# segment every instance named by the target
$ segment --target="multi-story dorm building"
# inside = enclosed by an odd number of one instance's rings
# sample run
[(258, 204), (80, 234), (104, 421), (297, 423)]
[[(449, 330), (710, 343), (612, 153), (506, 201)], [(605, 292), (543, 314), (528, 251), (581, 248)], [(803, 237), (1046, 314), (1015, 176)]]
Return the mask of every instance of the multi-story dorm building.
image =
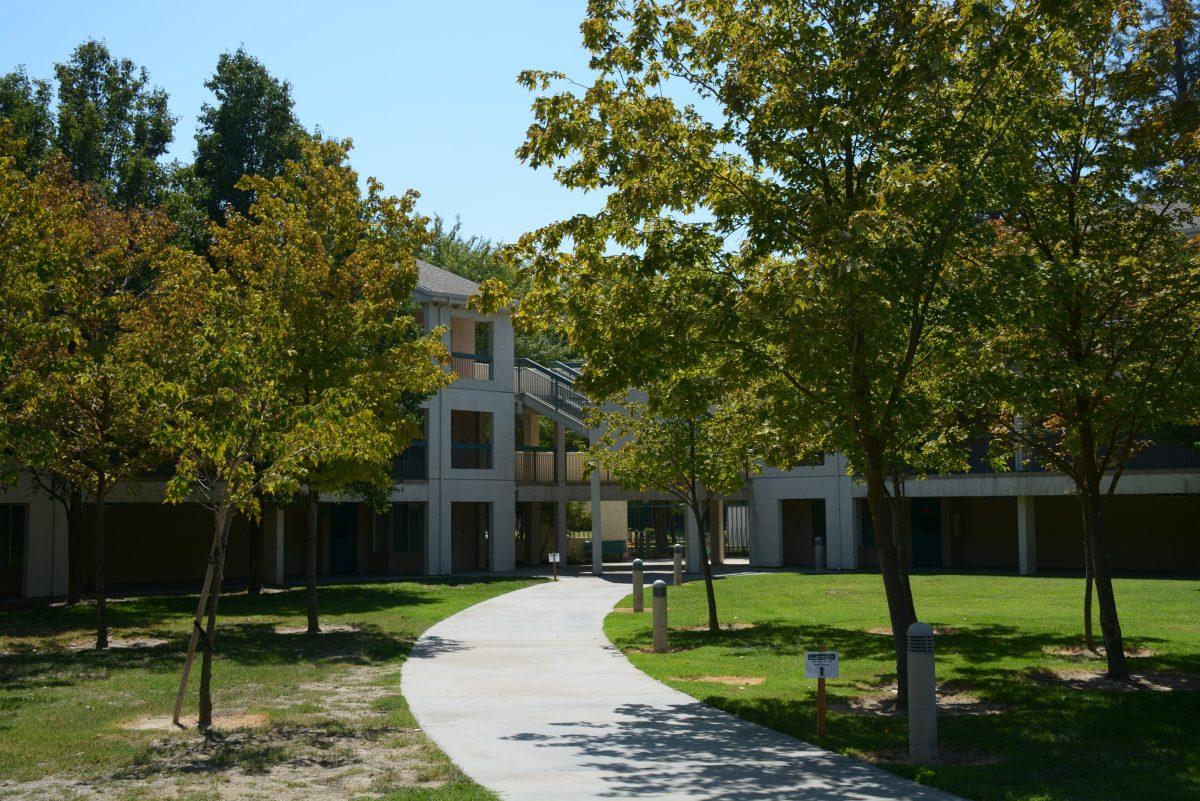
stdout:
[[(382, 515), (354, 499), (329, 496), (322, 502), (320, 572), (330, 576), (428, 574), (508, 570), (545, 561), (547, 553), (590, 553), (596, 570), (605, 556), (623, 556), (629, 529), (684, 523), (686, 542), (698, 544), (690, 515), (671, 514), (665, 497), (625, 490), (599, 470), (586, 476), (581, 448), (589, 436), (583, 417), (588, 401), (573, 387), (578, 374), (570, 364), (543, 365), (514, 357), (513, 329), (507, 315), (482, 316), (467, 309), (466, 301), (478, 288), (472, 281), (422, 262), (415, 297), (427, 331), (443, 324), (457, 380), (425, 403), (425, 433), (395, 462), (391, 510)], [(1067, 479), (1057, 474), (1029, 469), (992, 473), (982, 457), (973, 471), (907, 482), (910, 553), (914, 568), (1037, 572), (1081, 568), (1081, 516)], [(844, 570), (870, 567), (875, 561), (864, 487), (847, 474), (845, 461), (835, 453), (818, 464), (784, 471), (767, 468), (739, 494), (718, 502), (711, 536), (713, 560), (722, 560), (727, 529), (737, 528), (753, 565), (815, 567), (817, 537), (825, 541), (825, 567)], [(1200, 573), (1200, 453), (1186, 443), (1161, 442), (1137, 457), (1127, 470), (1107, 513), (1114, 565), (1122, 570)], [(162, 480), (149, 479), (114, 492), (106, 510), (106, 572), (110, 587), (185, 584), (201, 578), (210, 541), (210, 514), (198, 504), (162, 504)], [(16, 484), (0, 488), (0, 596), (40, 597), (64, 595), (67, 587), (67, 531), (63, 509), (23, 476)], [(264, 523), (264, 581), (281, 584), (305, 570), (305, 512), (295, 506), (266, 512)], [(233, 528), (226, 573), (234, 581), (247, 575), (249, 559), (249, 522), (240, 519)], [(591, 538), (568, 538), (568, 502), (591, 503)], [(85, 586), (91, 571), (90, 526), (84, 520), (82, 552)], [(688, 547), (688, 570), (698, 570), (698, 547)]]

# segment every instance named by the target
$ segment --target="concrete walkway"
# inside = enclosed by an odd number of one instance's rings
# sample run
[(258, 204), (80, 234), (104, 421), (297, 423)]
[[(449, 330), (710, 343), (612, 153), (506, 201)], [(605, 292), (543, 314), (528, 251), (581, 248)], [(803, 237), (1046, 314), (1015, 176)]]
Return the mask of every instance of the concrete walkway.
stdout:
[(513, 801), (568, 801), (622, 798), (729, 799), (738, 801), (864, 799), (909, 799), (949, 801), (952, 797), (718, 711), (647, 677), (607, 642), (601, 623), (615, 602), (630, 591), (628, 584), (590, 577), (571, 577), (502, 595), (476, 605), (433, 626), (418, 642), (403, 669), (402, 690), (420, 725), (471, 778)]

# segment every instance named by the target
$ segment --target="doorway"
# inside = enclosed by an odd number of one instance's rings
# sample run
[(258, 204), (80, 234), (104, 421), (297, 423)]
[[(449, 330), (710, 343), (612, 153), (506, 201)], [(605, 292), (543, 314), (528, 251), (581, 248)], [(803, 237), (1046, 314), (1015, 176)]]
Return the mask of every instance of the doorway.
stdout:
[(942, 554), (942, 514), (940, 498), (917, 498), (910, 501), (912, 552), (912, 561), (914, 567), (941, 567), (943, 563)]
[(784, 566), (801, 567), (816, 567), (815, 537), (825, 537), (825, 499), (785, 499), (781, 503), (782, 560)]
[(490, 504), (478, 502), (453, 502), (451, 506), (452, 552), (451, 572), (485, 570), (489, 568), (488, 559)]
[(330, 574), (348, 574), (355, 573), (357, 568), (357, 505), (352, 503), (337, 503), (331, 505), (329, 514)]

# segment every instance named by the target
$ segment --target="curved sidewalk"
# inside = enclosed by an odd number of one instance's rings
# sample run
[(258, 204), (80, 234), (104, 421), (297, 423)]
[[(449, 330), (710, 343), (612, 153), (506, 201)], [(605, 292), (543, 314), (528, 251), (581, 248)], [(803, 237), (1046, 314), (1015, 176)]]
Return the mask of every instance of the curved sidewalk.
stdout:
[(587, 576), (534, 586), (485, 601), (435, 625), (419, 640), (403, 669), (402, 690), (422, 728), (471, 778), (513, 801), (637, 798), (765, 800), (900, 799), (950, 801), (952, 797), (716, 710), (645, 675), (607, 642), (601, 623), (615, 602), (630, 591), (628, 585)]

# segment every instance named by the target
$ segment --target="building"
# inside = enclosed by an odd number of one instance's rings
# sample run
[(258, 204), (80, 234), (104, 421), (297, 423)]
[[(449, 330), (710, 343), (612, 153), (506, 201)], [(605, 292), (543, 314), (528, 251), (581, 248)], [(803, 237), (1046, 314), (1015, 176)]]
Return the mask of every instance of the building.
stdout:
[[(422, 261), (415, 296), (426, 331), (443, 325), (457, 380), (425, 403), (425, 433), (394, 463), (395, 484), (386, 515), (348, 497), (323, 497), (319, 572), (325, 575), (437, 575), (475, 571), (503, 572), (544, 562), (549, 552), (589, 555), (597, 572), (604, 557), (625, 555), (629, 529), (650, 522), (662, 537), (668, 497), (622, 489), (600, 470), (585, 476), (582, 448), (591, 434), (583, 421), (588, 400), (575, 389), (576, 368), (568, 364), (543, 365), (514, 357), (513, 329), (506, 313), (485, 317), (466, 308), (475, 283)], [(994, 474), (980, 458), (972, 472), (908, 481), (905, 521), (914, 568), (1038, 571), (1081, 568), (1082, 530), (1078, 508), (1064, 476), (1028, 469)], [(767, 468), (741, 494), (715, 503), (710, 543), (714, 562), (723, 560), (725, 521), (737, 520), (747, 539), (752, 565), (816, 567), (818, 537), (825, 543), (825, 568), (852, 569), (872, 566), (875, 560), (864, 487), (847, 474), (845, 459), (833, 453), (815, 464), (784, 471)], [(1184, 444), (1161, 443), (1140, 456), (1126, 471), (1108, 514), (1115, 566), (1133, 570), (1200, 572), (1200, 453)], [(210, 513), (198, 504), (163, 505), (163, 480), (152, 478), (114, 491), (106, 511), (106, 573), (109, 586), (189, 585), (201, 579), (210, 542)], [(0, 489), (0, 596), (40, 597), (65, 595), (67, 585), (67, 537), (64, 511), (24, 474), (16, 484)], [(304, 575), (306, 513), (296, 505), (265, 511), (263, 522), (263, 576), (271, 585)], [(249, 574), (250, 523), (240, 518), (232, 528), (225, 575), (235, 581)], [(568, 502), (591, 504), (591, 538), (568, 537)], [(697, 532), (689, 514), (684, 515), (689, 571), (699, 571)], [(86, 509), (81, 554), (85, 588), (91, 572), (90, 514)]]

